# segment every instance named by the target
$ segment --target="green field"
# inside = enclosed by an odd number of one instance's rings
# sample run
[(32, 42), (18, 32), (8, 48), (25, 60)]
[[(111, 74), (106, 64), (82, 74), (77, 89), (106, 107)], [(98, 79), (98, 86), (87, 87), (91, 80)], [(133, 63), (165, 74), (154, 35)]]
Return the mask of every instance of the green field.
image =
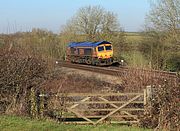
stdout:
[(139, 47), (140, 47), (144, 38), (144, 37), (141, 33), (135, 32), (125, 32), (125, 41), (126, 39), (125, 43), (127, 44), (127, 49), (125, 51), (121, 52), (121, 55), (128, 64), (128, 66), (138, 67), (140, 68), (144, 68), (148, 67), (148, 61), (142, 53), (142, 52), (139, 51)]
[(25, 117), (9, 116), (0, 116), (0, 131), (151, 131), (150, 129), (146, 129), (135, 127), (121, 125), (107, 124), (99, 125), (95, 126), (91, 125), (79, 125), (69, 124), (67, 125), (58, 123), (53, 121), (47, 120), (33, 120), (29, 118)]
[(136, 44), (140, 42), (140, 41), (144, 39), (143, 38), (142, 34), (134, 32), (126, 32), (125, 35), (126, 39), (128, 43)]

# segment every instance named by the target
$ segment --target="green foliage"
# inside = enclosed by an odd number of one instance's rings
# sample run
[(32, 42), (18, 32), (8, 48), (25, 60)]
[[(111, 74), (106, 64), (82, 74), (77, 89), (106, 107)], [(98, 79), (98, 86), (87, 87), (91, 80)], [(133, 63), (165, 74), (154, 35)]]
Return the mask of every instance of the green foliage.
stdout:
[(151, 68), (156, 69), (163, 69), (165, 66), (165, 62), (168, 54), (168, 50), (165, 50), (165, 46), (164, 42), (161, 41), (163, 37), (162, 36), (162, 35), (156, 32), (146, 32), (143, 40), (139, 47), (140, 50), (144, 55), (150, 62), (150, 64)]
[(125, 61), (125, 64), (126, 62), (128, 66), (138, 67), (139, 68), (143, 68), (148, 66), (148, 62), (144, 56), (140, 51), (136, 51), (132, 50), (133, 51), (129, 51), (121, 52), (122, 59), (123, 57)]
[(180, 58), (179, 60), (180, 52), (178, 49), (177, 43), (171, 37), (167, 36), (169, 34), (165, 32), (148, 31), (143, 34), (144, 37), (143, 38), (140, 45), (139, 44), (139, 49), (145, 57), (149, 62), (150, 64), (149, 66), (154, 69), (168, 70), (171, 71), (179, 71), (179, 64)]
[(3, 131), (17, 131), (15, 130), (24, 131), (45, 131), (43, 130), (50, 131), (87, 131), (120, 131), (118, 130), (127, 131), (151, 131), (150, 129), (146, 129), (135, 127), (126, 126), (120, 125), (116, 125), (110, 124), (112, 125), (106, 125), (106, 124), (94, 126), (92, 125), (76, 125), (70, 124), (72, 125), (59, 124), (55, 122), (46, 120), (33, 120), (29, 118), (25, 117), (7, 116), (0, 116), (1, 121), (0, 122), (0, 130)]
[(0, 37), (0, 48), (3, 47), (4, 43), (2, 39)]
[(179, 54), (177, 53), (172, 53), (168, 58), (166, 64), (167, 64), (166, 69), (171, 71), (175, 71), (179, 72), (180, 70), (180, 52)]
[(142, 33), (134, 32), (125, 32), (125, 40), (123, 46), (120, 47), (121, 49), (120, 53), (122, 58), (124, 59), (128, 66), (133, 66), (141, 68), (148, 67), (148, 61), (146, 57), (144, 56), (143, 52), (140, 51), (139, 47), (142, 46), (142, 40), (144, 39), (144, 35), (140, 34)]

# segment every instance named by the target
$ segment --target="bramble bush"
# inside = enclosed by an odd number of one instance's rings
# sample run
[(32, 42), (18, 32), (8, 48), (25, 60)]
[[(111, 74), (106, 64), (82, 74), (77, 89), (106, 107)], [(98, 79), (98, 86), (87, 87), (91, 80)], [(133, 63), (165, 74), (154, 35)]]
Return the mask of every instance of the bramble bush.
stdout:
[(47, 71), (47, 66), (44, 61), (40, 58), (29, 53), (21, 48), (9, 46), (10, 47), (6, 46), (7, 47), (0, 48), (0, 108), (0, 112), (22, 114), (28, 112), (27, 107), (28, 100), (29, 96), (30, 95), (28, 90), (31, 90), (31, 88), (35, 88), (34, 89), (38, 88), (41, 83), (46, 79), (45, 75)]
[(148, 109), (148, 113), (147, 111), (142, 121), (142, 124), (144, 127), (155, 128), (155, 130), (177, 130), (179, 129), (180, 115), (180, 105), (179, 100), (180, 102), (180, 95), (179, 97), (180, 91), (180, 85), (172, 86), (167, 82), (169, 81), (165, 81), (163, 85), (155, 88), (154, 87), (153, 96), (151, 100), (151, 105)]

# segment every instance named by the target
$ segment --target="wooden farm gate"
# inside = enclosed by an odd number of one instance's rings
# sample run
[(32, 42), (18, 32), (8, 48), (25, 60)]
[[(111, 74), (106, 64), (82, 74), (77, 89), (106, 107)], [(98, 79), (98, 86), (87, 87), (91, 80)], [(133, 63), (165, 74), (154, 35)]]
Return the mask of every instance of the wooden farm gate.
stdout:
[(62, 122), (67, 123), (91, 124), (95, 125), (99, 123), (130, 123), (128, 124), (135, 123), (139, 123), (139, 116), (142, 116), (144, 112), (144, 108), (147, 102), (147, 90), (143, 90), (145, 91), (141, 93), (79, 93), (57, 94), (53, 97), (57, 98), (52, 102), (59, 101), (62, 103), (58, 106), (61, 107), (61, 115), (59, 115), (59, 118)]

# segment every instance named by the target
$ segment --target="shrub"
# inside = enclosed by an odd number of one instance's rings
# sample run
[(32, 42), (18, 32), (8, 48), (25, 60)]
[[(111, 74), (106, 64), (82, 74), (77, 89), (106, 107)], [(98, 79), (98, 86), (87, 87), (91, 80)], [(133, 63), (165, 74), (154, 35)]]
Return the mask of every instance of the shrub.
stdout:
[(29, 96), (29, 92), (27, 91), (32, 88), (37, 89), (40, 84), (42, 83), (45, 78), (46, 71), (48, 70), (46, 65), (44, 61), (40, 58), (27, 53), (29, 51), (26, 51), (21, 48), (10, 47), (10, 48), (7, 46), (0, 49), (0, 100), (1, 98), (0, 105), (0, 112), (15, 112), (19, 114), (27, 112), (26, 109), (26, 105), (28, 101), (27, 97)]
[(143, 123), (142, 121), (143, 126), (153, 128), (155, 128), (155, 130), (178, 130), (180, 118), (179, 119), (179, 114), (180, 110), (179, 106), (180, 96), (179, 98), (180, 90), (180, 85), (172, 86), (166, 81), (165, 81), (163, 86), (159, 87), (156, 87), (154, 90), (154, 95), (151, 100), (151, 105), (149, 110), (143, 119)]

